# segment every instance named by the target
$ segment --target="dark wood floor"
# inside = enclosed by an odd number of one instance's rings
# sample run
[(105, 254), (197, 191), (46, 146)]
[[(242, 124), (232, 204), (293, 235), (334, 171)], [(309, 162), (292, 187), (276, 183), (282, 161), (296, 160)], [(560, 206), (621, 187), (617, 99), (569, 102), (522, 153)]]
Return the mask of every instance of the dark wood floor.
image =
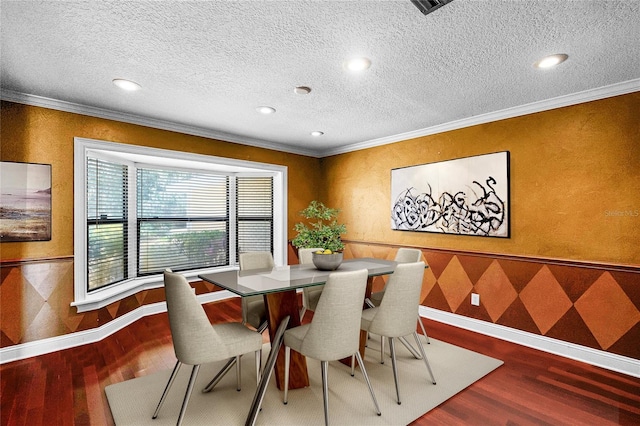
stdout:
[[(413, 425), (456, 425), (463, 424), (486, 425), (615, 425), (640, 425), (640, 379), (620, 374), (431, 321), (425, 320), (425, 326), (432, 337), (503, 360), (504, 365), (416, 421)], [(37, 357), (5, 364), (0, 367), (0, 416), (2, 425), (111, 425), (113, 421), (104, 392), (105, 386), (172, 367), (175, 362), (166, 314), (157, 314), (140, 320), (100, 342)], [(238, 299), (204, 305), (212, 322), (240, 320), (240, 309)], [(446, 377), (438, 377), (438, 381), (445, 381)]]

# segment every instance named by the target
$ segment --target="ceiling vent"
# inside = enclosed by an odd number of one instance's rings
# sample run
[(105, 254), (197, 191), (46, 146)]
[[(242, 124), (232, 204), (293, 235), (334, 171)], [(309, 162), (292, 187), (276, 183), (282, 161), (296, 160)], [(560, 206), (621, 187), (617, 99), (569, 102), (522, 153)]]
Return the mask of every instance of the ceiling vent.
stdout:
[(449, 3), (454, 0), (410, 0), (424, 15), (426, 15)]

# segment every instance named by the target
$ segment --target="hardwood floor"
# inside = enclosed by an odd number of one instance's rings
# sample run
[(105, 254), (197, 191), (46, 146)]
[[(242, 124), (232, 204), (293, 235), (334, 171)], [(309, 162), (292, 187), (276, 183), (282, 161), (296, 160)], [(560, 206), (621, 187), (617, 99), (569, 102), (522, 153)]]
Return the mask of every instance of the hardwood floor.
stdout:
[[(423, 321), (431, 337), (503, 360), (503, 366), (415, 421), (412, 425), (457, 425), (462, 424), (485, 425), (640, 425), (640, 379), (620, 374), (428, 320)], [(105, 386), (173, 367), (175, 362), (166, 313), (144, 318), (99, 342), (0, 366), (0, 417), (2, 425), (112, 425), (113, 421), (104, 392)], [(238, 298), (204, 305), (212, 323), (240, 320), (240, 306)], [(439, 382), (444, 383), (447, 379), (436, 375)]]

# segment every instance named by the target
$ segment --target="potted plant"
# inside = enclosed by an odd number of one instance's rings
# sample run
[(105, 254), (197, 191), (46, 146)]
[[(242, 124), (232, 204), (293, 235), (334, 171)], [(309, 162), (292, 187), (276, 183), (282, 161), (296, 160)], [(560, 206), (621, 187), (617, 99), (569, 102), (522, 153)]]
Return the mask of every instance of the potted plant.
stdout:
[(344, 244), (341, 239), (341, 234), (346, 233), (346, 225), (338, 223), (337, 216), (339, 213), (339, 209), (330, 208), (318, 201), (314, 200), (299, 214), (306, 218), (308, 223), (295, 223), (294, 230), (299, 234), (292, 240), (292, 244), (297, 248), (307, 248), (320, 247), (324, 249), (321, 254), (320, 252), (313, 253), (313, 259), (314, 263), (318, 269), (329, 270), (334, 270), (341, 264), (343, 256), (342, 252), (344, 248)]

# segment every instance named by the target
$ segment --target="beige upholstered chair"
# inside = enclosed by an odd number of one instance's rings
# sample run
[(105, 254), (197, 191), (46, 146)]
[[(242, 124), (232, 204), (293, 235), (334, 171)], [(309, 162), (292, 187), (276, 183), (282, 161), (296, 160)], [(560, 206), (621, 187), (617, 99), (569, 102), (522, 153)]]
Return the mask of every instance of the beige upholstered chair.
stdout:
[[(250, 325), (261, 333), (266, 329), (267, 323), (266, 308), (264, 302), (264, 298), (261, 294), (256, 296), (250, 296), (242, 297), (242, 317), (243, 323)], [(259, 251), (257, 252), (250, 252), (240, 253), (239, 258), (239, 262), (240, 270), (265, 269), (273, 269), (275, 265), (272, 254), (266, 251)]]
[(260, 357), (262, 345), (262, 339), (260, 335), (239, 323), (227, 323), (211, 325), (205, 312), (184, 276), (165, 270), (164, 275), (164, 282), (168, 315), (175, 354), (177, 358), (177, 362), (154, 413), (153, 418), (157, 417), (181, 365), (186, 364), (193, 366), (186, 392), (178, 418), (177, 425), (181, 424), (184, 417), (189, 399), (201, 364), (219, 361), (231, 358), (236, 358), (237, 384), (237, 389), (240, 390), (240, 356), (246, 353), (255, 352), (256, 362), (256, 376), (259, 381), (260, 373)]
[[(303, 288), (303, 306), (300, 313), (300, 319), (302, 322), (306, 310), (315, 311), (316, 307), (324, 286), (314, 286), (312, 287), (307, 287)], [(313, 263), (312, 258), (312, 253), (319, 250), (325, 250), (322, 248), (302, 248), (298, 250), (299, 264), (309, 264)]]
[[(262, 295), (241, 297), (242, 315), (242, 324), (251, 326), (256, 329), (258, 333), (262, 334), (268, 325), (265, 303)], [(259, 252), (248, 252), (239, 254), (239, 262), (241, 270), (254, 269), (271, 269), (275, 266), (271, 252), (261, 251)], [(234, 365), (236, 359), (231, 359), (213, 378), (204, 388), (202, 392), (210, 392)]]
[[(381, 336), (381, 342), (386, 336), (389, 341), (395, 383), (396, 387), (397, 403), (401, 404), (398, 382), (394, 339), (399, 338), (413, 334), (425, 364), (434, 385), (436, 382), (422, 345), (419, 340), (415, 326), (418, 314), (419, 299), (425, 267), (424, 262), (398, 264), (386, 285), (385, 295), (378, 307), (366, 309), (362, 312), (361, 329)], [(385, 356), (382, 344), (381, 346), (381, 357)]]
[(321, 361), (325, 422), (328, 426), (328, 362), (352, 357), (352, 370), (350, 374), (354, 375), (354, 354), (357, 359), (373, 400), (377, 414), (381, 414), (363, 362), (359, 350), (359, 335), (362, 307), (366, 286), (368, 272), (364, 269), (356, 271), (336, 272), (330, 274), (319, 301), (311, 323), (289, 329), (284, 333), (285, 357), (284, 404), (288, 401), (288, 394), (290, 351), (294, 349), (304, 355)]
[[(410, 263), (419, 262), (422, 257), (422, 253), (419, 249), (405, 248), (399, 248), (397, 252), (394, 260), (399, 263)], [(385, 292), (385, 288), (381, 291), (372, 293), (370, 299), (374, 306), (379, 306)]]
[[(399, 248), (397, 252), (394, 261), (401, 263), (410, 263), (417, 262), (421, 261), (422, 257), (422, 253), (420, 249), (406, 248)], [(379, 306), (381, 302), (385, 292), (384, 288), (382, 291), (372, 293), (370, 299), (372, 306)], [(427, 343), (430, 343), (429, 338), (420, 317), (419, 316), (417, 321), (421, 328), (422, 332), (426, 339)]]

